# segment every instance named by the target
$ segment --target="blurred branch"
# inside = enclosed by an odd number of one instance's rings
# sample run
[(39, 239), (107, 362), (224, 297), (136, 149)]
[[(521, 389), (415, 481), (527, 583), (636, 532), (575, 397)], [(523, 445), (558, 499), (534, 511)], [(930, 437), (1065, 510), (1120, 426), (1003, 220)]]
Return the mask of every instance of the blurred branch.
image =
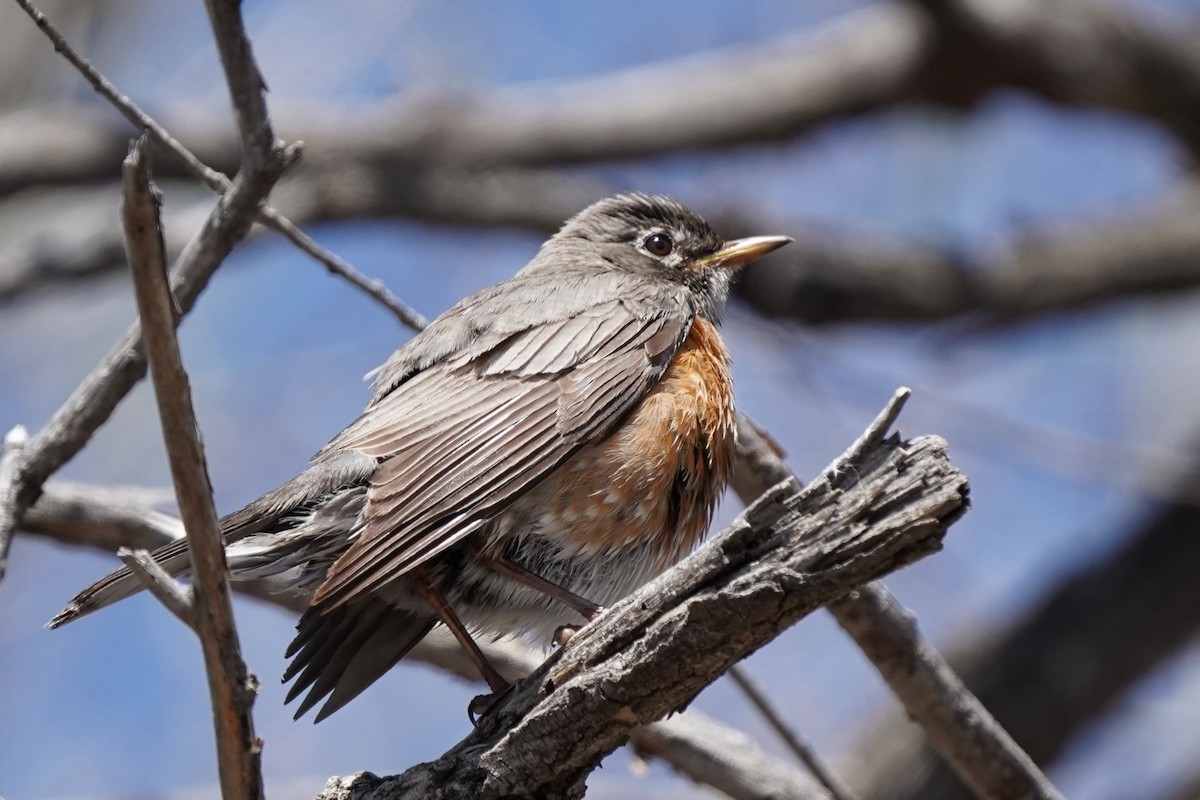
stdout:
[[(978, 325), (999, 324), (1141, 296), (1152, 296), (1200, 287), (1200, 185), (1190, 185), (1154, 210), (1132, 218), (1059, 227), (1026, 236), (1001, 252), (956, 256), (930, 248), (888, 244), (801, 230), (764, 212), (742, 208), (737, 214), (707, 213), (714, 227), (730, 236), (785, 230), (797, 238), (794, 246), (746, 268), (734, 291), (764, 313), (812, 325), (872, 321), (928, 322), (969, 317)], [(325, 176), (330, 185), (316, 185), (307, 178), (280, 186), (279, 206), (301, 223), (356, 216), (418, 215), (433, 222), (479, 225), (519, 225), (543, 232), (556, 230), (563, 220), (611, 188), (541, 172), (446, 176), (417, 195), (386, 189), (388, 175), (360, 176), (348, 172)], [(91, 213), (78, 208), (60, 221), (42, 214), (30, 220), (27, 199), (18, 207), (0, 203), (0, 221), (12, 232), (0, 251), (0, 267), (9, 277), (0, 287), (0, 302), (59, 275), (92, 274), (112, 263), (113, 249), (119, 245), (103, 213), (102, 198), (95, 197)], [(184, 208), (176, 213), (190, 217), (194, 212)], [(40, 245), (54, 240), (53, 250)]]
[(1045, 0), (1017, 3), (1006, 0), (909, 0), (910, 7), (927, 11), (938, 38), (928, 60), (922, 82), (933, 98), (949, 105), (969, 105), (1000, 86), (1016, 87), (1063, 105), (1109, 109), (1154, 119), (1170, 130), (1195, 159), (1200, 153), (1200, 60), (1195, 27), (1182, 31), (1155, 28), (1116, 3), (1087, 0)]
[[(1200, 476), (1199, 459), (1179, 482), (1181, 502), (1164, 503), (1150, 513), (1120, 546), (1062, 580), (1019, 624), (960, 659), (964, 679), (1002, 724), (1039, 764), (1050, 764), (1072, 739), (1103, 715), (1127, 690), (1200, 634), (1200, 617), (1190, 611), (1200, 607), (1200, 537), (1200, 510), (1194, 502), (1195, 485)], [(964, 789), (948, 771), (938, 765), (931, 771), (912, 768), (930, 757), (906, 720), (894, 719), (878, 728), (863, 749), (860, 791), (883, 800), (947, 800), (964, 797)]]
[(630, 743), (640, 755), (657, 757), (670, 765), (680, 774), (722, 792), (735, 800), (832, 800), (832, 796), (813, 780), (780, 759), (764, 752), (745, 734), (717, 723), (694, 708), (652, 724), (635, 727), (631, 732)]
[(727, 529), (683, 562), (602, 614), (496, 705), (464, 741), (435, 762), (414, 767), (403, 775), (382, 779), (366, 773), (329, 782), (323, 797), (389, 798), (414, 795), (427, 798), (526, 796), (575, 797), (600, 759), (626, 739), (633, 724), (662, 717), (685, 704), (733, 664), (824, 603), (873, 578), (938, 549), (947, 526), (964, 511), (966, 482), (946, 461), (944, 440), (929, 436), (908, 442), (871, 440), (860, 460), (848, 464), (857, 481), (820, 480), (801, 490), (792, 480), (772, 488)]
[[(818, 32), (699, 55), (551, 87), (506, 89), (482, 96), (419, 96), (358, 110), (293, 106), (275, 108), (281, 127), (304, 131), (313, 165), (352, 161), (366, 168), (407, 170), (415, 186), (427, 165), (440, 170), (572, 164), (795, 139), (820, 125), (913, 102), (967, 108), (998, 88), (1017, 87), (1064, 105), (1106, 108), (1162, 121), (1193, 153), (1200, 149), (1200, 59), (1194, 39), (1155, 29), (1115, 5), (1074, 0), (1013, 4), (1007, 0), (912, 0), (907, 3), (882, 4), (851, 13)], [(0, 195), (35, 183), (79, 183), (112, 177), (112, 157), (126, 133), (111, 125), (72, 125), (62, 134), (63, 114), (91, 112), (55, 110), (45, 125), (57, 132), (49, 139), (26, 135), (12, 145), (22, 157), (0, 157)], [(189, 130), (196, 150), (225, 169), (236, 163), (240, 150), (228, 132), (198, 114), (170, 126)], [(38, 118), (28, 116), (13, 122), (29, 126)], [(53, 144), (56, 158), (45, 157)]]
[(21, 519), (20, 530), (36, 533), (70, 544), (85, 545), (104, 552), (114, 552), (121, 547), (152, 550), (184, 534), (183, 525), (177, 517), (157, 511), (148, 504), (148, 490), (132, 490), (109, 487), (98, 487), (52, 480), (43, 487), (43, 493)]
[[(212, 9), (221, 7), (208, 4), (214, 29), (242, 138), (242, 168), (238, 174), (256, 174), (276, 168), (275, 161), (283, 160), (280, 172), (300, 158), (300, 145), (287, 146), (275, 138), (265, 106), (265, 85), (251, 54), (250, 44), (240, 23), (225, 19), (224, 13), (213, 13)], [(26, 0), (15, 0), (50, 40), (56, 49), (118, 112), (139, 129), (144, 131), (189, 174), (199, 179), (216, 192), (228, 192), (232, 184), (225, 174), (207, 166), (158, 123), (115, 87), (69, 44), (49, 20)], [(321, 246), (287, 219), (264, 203), (255, 216), (263, 224), (281, 233), (303, 251), (386, 307), (403, 323), (416, 330), (424, 326), (424, 318), (389, 292), (380, 281), (367, 278), (345, 261)], [(114, 133), (121, 138), (129, 136), (127, 131), (114, 127)], [(57, 153), (48, 159), (53, 162), (61, 161), (63, 153)], [(95, 152), (108, 153), (107, 145), (99, 145)], [(53, 135), (49, 138), (60, 146), (62, 137)]]
[(764, 313), (796, 319), (808, 324), (871, 320), (931, 322), (975, 314), (978, 324), (999, 324), (1144, 295), (1159, 294), (1200, 287), (1200, 185), (1190, 185), (1155, 212), (1129, 218), (1040, 232), (1020, 240), (998, 255), (959, 257), (915, 247), (872, 247), (823, 237), (797, 236), (797, 244), (804, 244), (790, 259), (779, 258), (773, 265), (750, 265), (737, 287), (738, 294)]

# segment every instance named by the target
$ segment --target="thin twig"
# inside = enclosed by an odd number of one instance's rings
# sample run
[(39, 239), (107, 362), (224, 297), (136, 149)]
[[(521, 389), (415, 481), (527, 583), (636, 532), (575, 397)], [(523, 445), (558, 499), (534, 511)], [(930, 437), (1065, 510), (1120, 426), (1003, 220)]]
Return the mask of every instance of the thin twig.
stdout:
[(741, 665), (734, 665), (728, 672), (729, 676), (791, 751), (836, 800), (855, 800), (853, 793), (838, 777), (824, 765), (811, 746), (798, 735), (776, 710), (770, 700)]
[[(853, 637), (886, 680), (913, 720), (920, 724), (944, 758), (983, 797), (1016, 797), (1061, 800), (1061, 796), (1032, 760), (997, 723), (936, 650), (918, 632), (914, 621), (879, 583), (872, 583), (828, 606), (838, 621)], [(744, 502), (752, 502), (758, 493), (777, 483), (788, 471), (751, 424), (739, 421), (739, 455), (734, 486)], [(900, 388), (860, 439), (810, 486), (818, 486), (848, 473), (857, 478), (857, 462), (865, 448), (883, 439), (910, 392)], [(753, 458), (743, 457), (743, 453), (753, 453)]]
[(706, 784), (735, 800), (834, 800), (830, 792), (785, 759), (766, 753), (750, 736), (712, 720), (693, 707), (684, 712), (655, 723), (634, 728), (629, 742), (640, 756), (653, 756), (664, 761), (680, 774), (694, 781)]
[[(157, 144), (179, 159), (191, 173), (213, 190), (222, 194), (228, 192), (233, 184), (228, 177), (206, 165), (126, 95), (122, 93), (71, 46), (45, 15), (26, 0), (14, 0), (45, 34), (60, 54), (115, 108), (138, 129), (146, 131)], [(424, 317), (387, 290), (380, 281), (368, 278), (343, 259), (322, 247), (276, 210), (264, 204), (257, 210), (256, 221), (281, 233), (303, 251), (322, 263), (330, 272), (345, 279), (392, 312), (403, 324), (417, 331), (424, 327)], [(265, 111), (253, 97), (239, 100), (256, 83), (261, 90), (261, 77), (252, 62), (248, 42), (245, 46), (231, 47), (228, 54), (222, 49), (222, 63), (238, 65), (254, 77), (230, 78), (240, 130), (243, 134), (243, 141), (252, 143), (256, 149), (279, 145), (267, 125), (265, 135), (247, 131), (245, 125), (255, 125), (257, 120), (266, 120)], [(289, 159), (298, 159), (300, 150), (299, 143), (289, 148)], [(211, 13), (223, 14), (221, 3), (209, 3)], [(267, 166), (266, 162), (249, 164), (255, 172)]]
[(122, 214), (139, 313), (145, 332), (145, 344), (177, 496), (188, 539), (192, 563), (194, 603), (188, 613), (201, 642), (212, 701), (222, 795), (227, 800), (264, 797), (260, 760), (261, 743), (255, 737), (251, 711), (258, 681), (245, 668), (233, 618), (223, 545), (186, 375), (175, 337), (176, 311), (166, 272), (156, 192), (151, 185), (147, 154), (148, 138), (144, 135), (133, 145), (123, 166), (124, 194)]
[(181, 584), (173, 578), (152, 558), (146, 549), (118, 548), (116, 555), (137, 575), (148, 590), (173, 614), (182, 622), (194, 631), (198, 632), (194, 593), (191, 588)]

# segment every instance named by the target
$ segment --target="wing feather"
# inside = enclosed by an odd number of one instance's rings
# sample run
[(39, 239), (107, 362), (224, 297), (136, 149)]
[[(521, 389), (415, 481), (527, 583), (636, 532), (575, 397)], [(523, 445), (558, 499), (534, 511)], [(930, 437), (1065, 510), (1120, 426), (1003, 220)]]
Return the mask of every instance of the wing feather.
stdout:
[(689, 330), (694, 315), (681, 291), (661, 291), (641, 300), (607, 298), (563, 320), (536, 320), (524, 328), (495, 337), (492, 348), (468, 347), (412, 375), (375, 401), (366, 413), (323, 450), (351, 449), (377, 457), (380, 462), (369, 483), (365, 531), (333, 568), (312, 602), (328, 610), (369, 594), (476, 531), (585, 444), (604, 438), (660, 378)]

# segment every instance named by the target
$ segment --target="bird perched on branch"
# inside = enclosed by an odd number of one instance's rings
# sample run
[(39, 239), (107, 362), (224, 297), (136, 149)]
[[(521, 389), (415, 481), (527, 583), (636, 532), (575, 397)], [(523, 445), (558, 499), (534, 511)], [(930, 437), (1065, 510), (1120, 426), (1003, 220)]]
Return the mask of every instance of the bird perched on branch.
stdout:
[[(568, 221), (515, 277), (461, 300), (400, 349), (379, 370), (366, 412), (321, 450), (302, 474), (220, 521), (233, 580), (263, 580), (270, 589), (310, 599), (288, 654), (289, 702), (305, 692), (297, 718), (326, 697), (318, 721), (346, 704), (387, 671), (436, 625), (445, 624), (470, 655), (494, 693), (507, 687), (471, 636), (527, 633), (547, 637), (577, 613), (585, 621), (684, 557), (702, 539), (731, 470), (735, 431), (729, 356), (716, 329), (735, 269), (791, 241), (778, 236), (723, 241), (700, 216), (666, 197), (630, 193), (599, 201)], [(123, 568), (84, 590), (49, 625), (53, 628), (136, 593), (143, 585)], [(179, 576), (191, 569), (186, 540), (178, 540), (152, 554), (168, 572)]]

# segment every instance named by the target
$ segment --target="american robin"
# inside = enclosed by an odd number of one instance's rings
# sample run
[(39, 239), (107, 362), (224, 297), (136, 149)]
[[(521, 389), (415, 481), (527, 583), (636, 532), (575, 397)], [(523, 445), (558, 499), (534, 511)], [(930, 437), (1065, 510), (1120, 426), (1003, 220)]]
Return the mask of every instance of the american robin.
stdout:
[[(319, 452), (301, 475), (221, 520), (232, 579), (265, 581), (272, 590), (311, 598), (289, 650), (290, 701), (307, 690), (296, 718), (327, 697), (316, 721), (337, 710), (385, 673), (437, 624), (446, 624), (470, 654), (494, 693), (506, 687), (470, 636), (525, 633), (548, 637), (574, 610), (586, 620), (678, 561), (702, 539), (731, 470), (735, 432), (729, 355), (716, 329), (734, 269), (791, 241), (779, 236), (723, 241), (701, 217), (669, 198), (628, 193), (600, 201), (569, 220), (515, 277), (463, 299), (396, 352), (378, 371), (367, 411)], [(53, 628), (137, 592), (142, 584), (125, 568), (84, 590), (49, 625)], [(152, 554), (172, 574), (184, 574), (191, 565), (182, 539)]]

